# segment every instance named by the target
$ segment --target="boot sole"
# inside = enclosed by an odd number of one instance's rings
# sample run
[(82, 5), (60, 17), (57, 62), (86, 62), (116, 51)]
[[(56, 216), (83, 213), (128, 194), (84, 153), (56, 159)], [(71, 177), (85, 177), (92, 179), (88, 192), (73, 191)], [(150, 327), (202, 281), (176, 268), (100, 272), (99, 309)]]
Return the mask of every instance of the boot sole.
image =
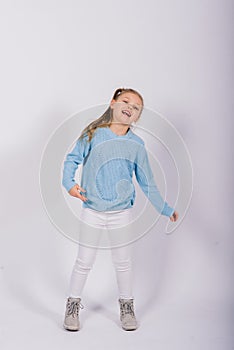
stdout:
[(81, 329), (76, 327), (71, 327), (67, 326), (64, 324), (63, 326), (65, 330), (72, 331), (73, 332), (78, 331)]
[(132, 331), (137, 329), (138, 327), (139, 326), (126, 327), (122, 326), (122, 330), (123, 329), (126, 331)]

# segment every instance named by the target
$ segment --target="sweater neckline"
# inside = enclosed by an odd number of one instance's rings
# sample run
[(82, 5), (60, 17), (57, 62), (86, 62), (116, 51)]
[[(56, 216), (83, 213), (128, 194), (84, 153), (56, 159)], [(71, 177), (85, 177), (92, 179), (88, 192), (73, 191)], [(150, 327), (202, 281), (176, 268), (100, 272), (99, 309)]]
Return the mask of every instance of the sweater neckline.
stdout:
[(131, 133), (131, 129), (130, 127), (126, 134), (122, 135), (118, 135), (111, 130), (110, 127), (106, 126), (108, 127), (104, 128), (108, 130), (106, 131), (110, 132), (108, 133), (117, 138), (129, 138)]

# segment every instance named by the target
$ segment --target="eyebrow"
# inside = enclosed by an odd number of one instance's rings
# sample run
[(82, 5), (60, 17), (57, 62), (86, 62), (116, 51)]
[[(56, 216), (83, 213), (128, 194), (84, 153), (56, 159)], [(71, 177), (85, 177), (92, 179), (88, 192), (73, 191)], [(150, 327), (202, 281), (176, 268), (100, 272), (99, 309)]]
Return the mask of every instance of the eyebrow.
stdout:
[[(139, 106), (142, 106), (142, 104), (136, 103), (132, 103), (137, 105)], [(129, 99), (129, 97), (125, 96), (121, 97), (124, 99), (125, 98)]]

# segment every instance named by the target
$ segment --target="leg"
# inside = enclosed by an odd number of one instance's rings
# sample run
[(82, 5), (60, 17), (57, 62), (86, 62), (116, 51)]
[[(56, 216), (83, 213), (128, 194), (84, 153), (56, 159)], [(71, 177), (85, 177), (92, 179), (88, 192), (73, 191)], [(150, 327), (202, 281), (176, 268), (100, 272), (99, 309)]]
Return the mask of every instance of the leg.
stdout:
[(119, 296), (120, 315), (120, 319), (122, 326), (123, 330), (135, 330), (138, 326), (134, 310), (134, 298), (132, 292), (132, 274), (131, 251), (131, 245), (116, 248), (112, 248), (112, 253), (113, 261), (115, 265), (120, 297)]
[[(80, 244), (79, 245), (78, 254), (73, 268), (70, 281), (69, 292), (69, 297), (81, 297), (82, 292), (89, 273), (94, 263), (96, 257), (97, 249), (101, 235), (102, 231), (103, 223), (103, 218), (99, 213), (92, 210), (82, 208), (81, 216), (80, 231), (80, 242), (86, 242), (86, 238), (91, 231), (93, 236), (92, 241), (92, 247)], [(88, 226), (92, 224), (94, 226)]]
[(70, 281), (69, 292), (69, 296), (72, 297), (76, 298), (81, 297), (82, 291), (83, 289), (89, 273), (94, 263), (96, 257), (97, 249), (95, 248), (79, 245), (79, 248), (76, 260), (74, 265), (73, 268)]
[(132, 287), (132, 271), (131, 250), (131, 246), (130, 244), (122, 247), (113, 248), (111, 249), (112, 255), (112, 259), (115, 269), (120, 298), (128, 299), (133, 298)]
[(80, 245), (78, 253), (77, 258), (74, 265), (71, 277), (66, 307), (64, 322), (64, 328), (70, 331), (78, 331), (80, 328), (79, 312), (80, 308), (85, 308), (81, 303), (81, 296), (88, 274), (92, 267), (96, 254), (96, 249), (83, 246)]
[[(111, 249), (112, 255), (112, 259), (115, 267), (117, 280), (119, 291), (120, 320), (122, 325), (123, 329), (128, 331), (137, 329), (138, 326), (134, 310), (134, 299), (132, 291), (132, 259), (131, 261), (132, 245), (130, 244), (124, 245), (126, 246), (116, 247)], [(127, 224), (131, 222), (131, 218), (132, 212), (129, 210), (123, 210), (117, 214), (111, 215), (109, 222), (108, 222), (112, 228), (117, 227), (121, 224)], [(127, 227), (126, 233), (131, 232), (131, 225)]]
[(97, 224), (94, 231), (95, 231), (94, 239), (92, 239), (92, 244), (95, 238), (96, 245), (94, 247), (84, 246), (86, 245), (79, 244), (78, 254), (72, 271), (67, 301), (64, 322), (64, 328), (71, 331), (78, 331), (80, 328), (79, 313), (79, 309), (84, 307), (81, 303), (81, 295), (87, 278), (90, 271), (92, 267), (96, 256), (100, 233), (101, 232), (99, 228), (102, 224), (101, 217), (95, 215), (97, 213), (86, 210), (82, 212), (81, 218), (83, 220), (80, 226), (80, 241), (85, 238), (86, 234), (88, 234), (90, 230), (88, 226), (84, 224), (85, 222)]
[[(132, 291), (132, 270), (131, 251), (132, 245), (127, 243), (127, 245), (114, 247), (114, 245), (111, 249), (112, 255), (112, 260), (115, 268), (118, 287), (119, 289), (120, 298), (124, 298), (126, 299), (133, 298)], [(127, 225), (132, 221), (132, 209), (123, 210), (114, 212), (108, 214), (107, 219), (108, 229), (117, 229), (122, 230), (122, 227), (126, 228), (126, 234), (131, 231), (131, 225)], [(118, 233), (112, 234), (110, 232), (110, 238), (111, 244), (114, 239), (114, 237)]]

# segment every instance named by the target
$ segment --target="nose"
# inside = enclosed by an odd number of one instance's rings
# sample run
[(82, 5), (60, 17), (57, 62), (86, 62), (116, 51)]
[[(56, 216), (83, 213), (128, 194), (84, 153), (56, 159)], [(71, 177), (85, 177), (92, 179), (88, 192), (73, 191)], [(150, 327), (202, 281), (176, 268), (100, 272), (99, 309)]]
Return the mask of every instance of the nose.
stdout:
[(129, 102), (128, 104), (128, 108), (132, 109), (133, 108), (131, 104)]

